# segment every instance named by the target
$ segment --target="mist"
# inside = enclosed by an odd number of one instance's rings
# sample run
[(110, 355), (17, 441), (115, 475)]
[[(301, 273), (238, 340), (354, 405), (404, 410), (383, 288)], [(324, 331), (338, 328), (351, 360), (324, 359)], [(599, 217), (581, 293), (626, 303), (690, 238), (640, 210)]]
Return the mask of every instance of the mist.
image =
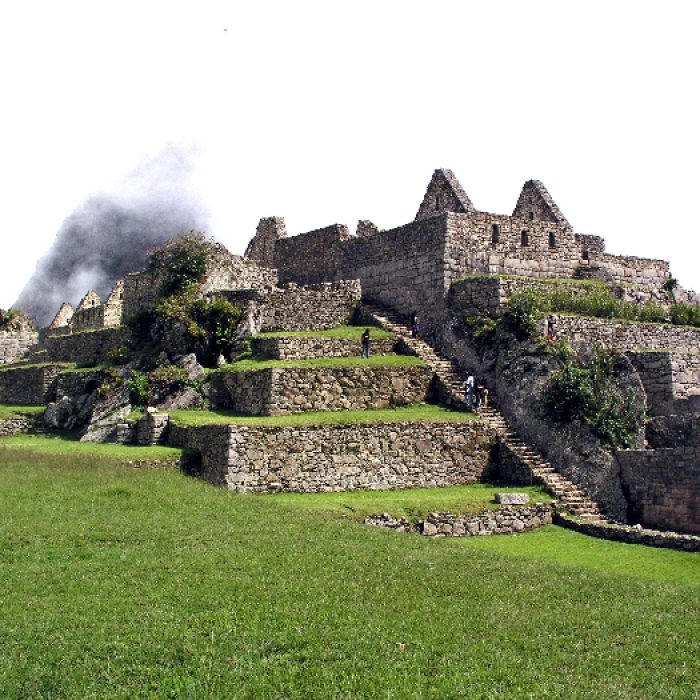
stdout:
[(93, 194), (64, 220), (50, 249), (38, 262), (35, 273), (25, 285), (13, 307), (27, 312), (41, 327), (49, 324), (63, 302), (68, 301), (75, 306), (89, 289), (94, 289), (104, 301), (118, 279), (124, 278), (125, 273), (143, 269), (148, 250), (185, 231), (207, 229), (209, 215), (192, 185), (194, 159), (191, 153), (175, 146), (170, 146), (142, 163), (112, 190)]

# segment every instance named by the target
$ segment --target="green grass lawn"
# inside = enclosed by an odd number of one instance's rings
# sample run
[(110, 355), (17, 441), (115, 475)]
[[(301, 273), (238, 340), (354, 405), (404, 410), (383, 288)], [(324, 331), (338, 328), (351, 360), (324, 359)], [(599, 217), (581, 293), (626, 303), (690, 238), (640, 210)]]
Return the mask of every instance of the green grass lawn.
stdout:
[[(412, 508), (442, 509), (439, 490), (381, 495), (247, 496), (232, 494), (174, 472), (126, 468), (88, 444), (78, 452), (53, 453), (15, 439), (0, 439), (0, 698), (577, 698), (696, 698), (700, 671), (700, 556), (602, 541), (553, 527), (513, 537), (431, 539), (367, 527), (341, 515), (367, 498), (387, 510), (406, 498)], [(445, 488), (445, 505), (456, 495)]]
[(306, 337), (316, 337), (359, 341), (365, 329), (369, 329), (371, 338), (375, 340), (392, 338), (394, 334), (381, 328), (373, 326), (341, 326), (330, 329), (315, 331), (299, 331), (269, 332), (261, 333), (254, 337), (269, 338)]
[(374, 355), (368, 358), (363, 358), (358, 356), (330, 358), (323, 358), (299, 360), (261, 360), (245, 359), (223, 366), (217, 371), (248, 371), (272, 368), (304, 368), (363, 367), (367, 366), (374, 367), (390, 367), (425, 366), (425, 362), (420, 358), (408, 355)]
[(26, 406), (14, 405), (0, 404), (0, 420), (19, 417), (36, 417), (42, 414), (46, 408), (45, 406)]
[(410, 406), (385, 409), (357, 410), (353, 411), (319, 411), (277, 416), (256, 416), (242, 415), (231, 410), (221, 409), (213, 411), (191, 410), (185, 409), (168, 411), (171, 418), (180, 426), (191, 426), (225, 424), (248, 425), (277, 427), (299, 425), (362, 424), (423, 421), (432, 422), (466, 422), (482, 420), (477, 414), (461, 411), (456, 411), (430, 404), (415, 404)]

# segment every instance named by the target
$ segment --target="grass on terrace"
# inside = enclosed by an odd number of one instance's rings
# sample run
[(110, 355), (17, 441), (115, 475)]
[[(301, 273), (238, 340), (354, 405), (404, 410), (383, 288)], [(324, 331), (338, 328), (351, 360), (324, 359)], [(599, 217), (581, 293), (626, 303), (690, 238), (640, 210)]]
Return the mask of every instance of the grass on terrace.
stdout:
[(180, 426), (192, 426), (226, 424), (278, 427), (285, 426), (310, 426), (317, 425), (391, 423), (420, 421), (429, 422), (465, 422), (480, 420), (479, 416), (469, 412), (456, 411), (430, 404), (415, 404), (410, 406), (385, 409), (346, 411), (324, 411), (308, 412), (278, 416), (256, 416), (242, 415), (233, 411), (223, 409), (212, 411), (190, 410), (175, 410), (169, 411), (170, 418)]
[[(51, 454), (10, 439), (0, 439), (0, 698), (541, 698), (545, 699), (696, 698), (700, 668), (700, 556), (601, 541), (554, 527), (518, 536), (436, 540), (371, 528), (338, 516), (359, 504), (349, 493), (308, 496), (239, 496), (168, 471), (128, 468), (103, 459), (92, 445), (80, 454)], [(409, 508), (443, 509), (437, 491), (386, 495), (416, 499)], [(397, 504), (373, 493), (379, 511)]]
[(425, 362), (418, 357), (407, 355), (375, 355), (368, 358), (363, 358), (358, 356), (335, 358), (325, 358), (301, 360), (259, 360), (247, 359), (238, 361), (225, 366), (216, 371), (251, 371), (272, 368), (314, 368), (375, 367), (392, 367), (425, 366)]
[(46, 406), (30, 406), (12, 405), (0, 404), (0, 420), (19, 417), (35, 417), (41, 415), (45, 410)]
[(369, 329), (371, 338), (376, 340), (393, 338), (393, 334), (383, 329), (373, 326), (341, 326), (330, 329), (315, 331), (266, 332), (258, 334), (256, 337), (264, 338), (313, 337), (338, 339), (345, 340), (355, 340), (359, 342), (361, 336), (365, 329)]

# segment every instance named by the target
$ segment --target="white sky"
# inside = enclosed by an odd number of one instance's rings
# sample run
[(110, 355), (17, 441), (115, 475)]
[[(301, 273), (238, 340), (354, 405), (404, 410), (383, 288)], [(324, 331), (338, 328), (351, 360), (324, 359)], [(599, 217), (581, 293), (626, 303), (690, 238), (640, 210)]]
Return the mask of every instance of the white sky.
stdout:
[(478, 210), (511, 213), (524, 180), (541, 179), (577, 232), (604, 235), (609, 252), (667, 259), (683, 286), (700, 290), (696, 211), (700, 158), (698, 89), (700, 5), (696, 0), (551, 2), (461, 1), (245, 2), (20, 0), (3, 3), (0, 13), (1, 109), (0, 113), (1, 203), (4, 233), (0, 250), (0, 307), (10, 307), (65, 218), (89, 195), (112, 189), (145, 159), (172, 143), (195, 154), (194, 186), (211, 212), (210, 232), (236, 253), (242, 253), (261, 216), (284, 215), (290, 235), (337, 222), (354, 227), (358, 218), (368, 218), (384, 229), (412, 221), (434, 168), (451, 167)]

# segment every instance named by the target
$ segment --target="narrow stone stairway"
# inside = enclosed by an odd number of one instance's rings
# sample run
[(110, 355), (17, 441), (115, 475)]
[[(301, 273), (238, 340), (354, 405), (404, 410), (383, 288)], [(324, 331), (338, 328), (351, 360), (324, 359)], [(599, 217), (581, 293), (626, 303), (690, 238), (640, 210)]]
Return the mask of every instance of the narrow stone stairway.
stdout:
[[(534, 449), (524, 443), (510, 427), (504, 417), (493, 405), (480, 408), (480, 415), (483, 421), (494, 430), (503, 446), (513, 454), (531, 473), (533, 482), (541, 483), (559, 500), (562, 506), (578, 519), (593, 523), (603, 524), (608, 522), (601, 513), (597, 504), (581, 489), (561, 474)], [(408, 319), (387, 308), (371, 303), (363, 302), (363, 310), (366, 315), (380, 325), (395, 334), (410, 350), (423, 359), (435, 374), (446, 405), (455, 408), (465, 408), (463, 397), (465, 381), (455, 364), (437, 352), (431, 345), (419, 338), (413, 338), (408, 323)], [(489, 390), (489, 402), (494, 397)]]

